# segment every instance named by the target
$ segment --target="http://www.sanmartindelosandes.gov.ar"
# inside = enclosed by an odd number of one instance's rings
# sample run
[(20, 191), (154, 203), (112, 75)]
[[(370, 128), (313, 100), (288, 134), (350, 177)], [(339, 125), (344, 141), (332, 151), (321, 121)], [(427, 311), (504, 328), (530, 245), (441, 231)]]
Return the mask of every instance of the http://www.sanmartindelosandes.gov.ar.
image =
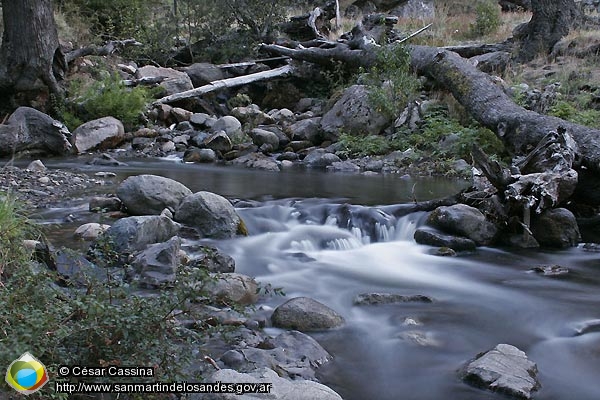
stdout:
[(5, 380), (13, 389), (20, 393), (28, 395), (34, 393), (43, 387), (49, 380), (46, 368), (41, 362), (29, 353), (27, 352), (11, 363), (7, 370)]

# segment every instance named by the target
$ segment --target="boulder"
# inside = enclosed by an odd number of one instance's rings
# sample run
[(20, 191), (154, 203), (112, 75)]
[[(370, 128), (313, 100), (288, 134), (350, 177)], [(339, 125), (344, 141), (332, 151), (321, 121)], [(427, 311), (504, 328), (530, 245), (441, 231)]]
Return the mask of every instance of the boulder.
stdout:
[(180, 225), (168, 218), (163, 216), (151, 215), (153, 216), (138, 216), (123, 218), (114, 223), (104, 234), (112, 239), (116, 251), (121, 252), (130, 252), (142, 250), (149, 244), (160, 243), (165, 242), (177, 234), (180, 229)]
[(219, 303), (229, 304), (233, 303), (243, 305), (255, 304), (258, 299), (258, 284), (254, 279), (246, 275), (235, 273), (210, 273), (211, 279), (203, 288), (210, 294), (211, 299), (215, 299)]
[(179, 253), (181, 248), (181, 238), (174, 236), (166, 242), (162, 243), (151, 244), (144, 250), (135, 257), (131, 264), (136, 274), (136, 279), (147, 285), (154, 286), (158, 286), (174, 282), (176, 278), (177, 269), (180, 263)]
[(512, 345), (504, 344), (499, 344), (493, 349), (477, 356), (476, 359), (468, 363), (461, 372), (462, 377), (467, 383), (511, 396), (523, 399), (528, 399), (532, 398), (532, 392), (537, 390), (541, 386), (536, 376), (537, 372), (537, 368), (536, 364), (528, 359), (525, 353)]
[[(191, 396), (191, 400), (199, 400), (200, 398), (208, 400), (245, 400), (266, 398), (274, 400), (305, 400), (309, 399), (330, 400), (341, 400), (342, 398), (334, 391), (328, 387), (319, 383), (313, 381), (300, 379), (296, 380), (290, 380), (280, 377), (274, 370), (267, 368), (263, 368), (249, 373), (241, 373), (231, 369), (222, 369), (215, 372), (209, 379), (210, 382), (225, 382), (233, 384), (235, 389), (240, 391), (240, 393), (214, 393), (195, 397)], [(243, 394), (243, 388), (248, 384), (258, 384), (257, 388), (263, 392), (253, 394), (249, 393)]]
[(338, 162), (342, 161), (336, 154), (331, 153), (324, 149), (315, 149), (306, 155), (303, 161), (307, 166), (312, 167), (326, 167)]
[(63, 280), (69, 281), (69, 284), (73, 284), (86, 287), (90, 280), (102, 280), (106, 278), (106, 271), (98, 267), (89, 261), (82, 255), (76, 252), (62, 248), (55, 251), (51, 251), (50, 256), (50, 263), (49, 267), (55, 270)]
[(126, 140), (124, 125), (118, 119), (109, 116), (86, 122), (78, 127), (73, 133), (74, 143), (78, 152), (82, 153), (94, 150), (102, 150), (114, 148)]
[(279, 165), (276, 161), (269, 157), (261, 153), (250, 153), (239, 157), (234, 159), (232, 162), (235, 165), (241, 165), (247, 168), (250, 168), (276, 172), (280, 171)]
[(336, 140), (341, 131), (353, 135), (377, 135), (387, 126), (392, 122), (391, 118), (377, 111), (371, 104), (369, 97), (368, 89), (363, 85), (353, 85), (346, 89), (341, 97), (334, 105), (323, 117), (320, 123), (321, 128), (326, 134), (325, 140)]
[(207, 63), (195, 63), (191, 65), (183, 69), (183, 70), (189, 77), (194, 87), (199, 87), (207, 84), (214, 81), (224, 79), (225, 77), (222, 69), (217, 66), (213, 64)]
[(68, 129), (62, 123), (39, 111), (29, 107), (19, 107), (11, 115), (6, 122), (0, 125), (0, 156), (11, 156), (16, 153), (26, 152), (56, 155), (65, 155), (72, 152), (72, 146), (69, 139), (71, 135)]
[(137, 215), (159, 215), (163, 209), (168, 208), (176, 209), (177, 207), (184, 198), (192, 193), (190, 189), (178, 182), (169, 178), (153, 175), (140, 175), (129, 177), (121, 183), (117, 189), (117, 195), (127, 209), (130, 214)]
[(560, 248), (572, 247), (578, 245), (580, 238), (580, 234), (576, 219), (572, 212), (563, 208), (545, 210), (542, 214), (532, 216), (531, 230), (534, 237), (541, 246)]
[(472, 240), (478, 245), (488, 245), (492, 243), (498, 232), (497, 227), (492, 223), (486, 220), (485, 216), (476, 208), (462, 204), (455, 204), (457, 205), (439, 207), (432, 212), (428, 218), (427, 222), (429, 225), (448, 233), (464, 236)]
[(235, 141), (242, 137), (242, 126), (239, 120), (232, 116), (225, 116), (220, 118), (215, 122), (211, 128), (211, 132), (214, 133), (221, 131), (224, 131), (227, 136), (233, 141)]
[(348, 173), (353, 172), (358, 172), (360, 171), (360, 167), (354, 163), (350, 161), (341, 161), (339, 162), (334, 162), (326, 167), (326, 170), (330, 172), (344, 172)]
[(195, 113), (190, 116), (189, 122), (193, 125), (203, 128), (208, 128), (207, 121), (212, 118), (209, 115), (205, 113)]
[(414, 232), (414, 238), (417, 243), (431, 246), (444, 247), (452, 249), (456, 251), (470, 251), (475, 250), (476, 246), (475, 242), (472, 240), (464, 237), (441, 234), (442, 233), (426, 229), (420, 228)]
[(236, 107), (231, 110), (230, 114), (236, 118), (243, 123), (250, 123), (255, 126), (266, 123), (273, 123), (274, 119), (270, 116), (265, 113), (255, 104), (250, 105), (245, 107)]
[(317, 118), (312, 118), (301, 120), (291, 125), (289, 129), (292, 135), (292, 140), (297, 141), (308, 141), (316, 145), (320, 144), (323, 140), (322, 131), (320, 125), (321, 121), (321, 117), (315, 117)]
[(157, 67), (149, 65), (137, 69), (136, 74), (136, 78), (140, 79), (147, 78), (157, 78), (161, 77), (165, 78), (160, 84), (165, 90), (167, 95), (169, 95), (193, 89), (194, 87), (190, 78), (187, 73), (170, 68)]
[[(188, 122), (190, 119), (193, 113), (192, 112), (182, 108), (178, 107), (173, 107), (170, 112), (175, 121), (179, 123)], [(184, 130), (179, 127), (179, 125), (178, 124), (178, 130)]]
[(183, 158), (183, 162), (206, 163), (211, 163), (217, 161), (217, 156), (214, 150), (209, 148), (202, 149), (194, 148), (190, 148), (185, 151)]
[(256, 128), (251, 131), (250, 136), (252, 139), (253, 143), (260, 147), (265, 144), (270, 145), (273, 151), (278, 150), (280, 143), (279, 137), (274, 133), (270, 131), (258, 128)]
[(203, 145), (212, 150), (222, 152), (227, 152), (231, 150), (233, 146), (231, 139), (226, 133), (226, 132), (221, 130), (211, 135), (204, 140)]
[(75, 230), (74, 234), (75, 238), (82, 239), (86, 241), (93, 241), (97, 239), (101, 235), (110, 228), (110, 225), (95, 223), (88, 223), (80, 226)]
[(229, 238), (235, 236), (238, 231), (241, 220), (230, 202), (222, 196), (210, 192), (202, 191), (186, 196), (175, 210), (175, 220), (182, 223), (196, 228), (202, 236), (206, 237), (223, 238)]
[(42, 161), (38, 159), (39, 160), (35, 160), (30, 163), (29, 164), (26, 169), (27, 171), (38, 172), (43, 172), (47, 170), (47, 168), (42, 162)]
[(344, 321), (343, 317), (333, 310), (325, 305), (313, 299), (306, 297), (297, 297), (289, 300), (276, 308), (272, 315), (271, 319), (274, 326), (286, 329), (292, 329), (302, 331), (317, 331), (335, 328), (343, 325)]

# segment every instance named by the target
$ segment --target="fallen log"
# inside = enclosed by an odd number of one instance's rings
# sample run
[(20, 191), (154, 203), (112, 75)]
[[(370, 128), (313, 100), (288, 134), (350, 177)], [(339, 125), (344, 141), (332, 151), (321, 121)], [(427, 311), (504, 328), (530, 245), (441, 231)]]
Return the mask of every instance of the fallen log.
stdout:
[(130, 46), (141, 46), (141, 43), (134, 39), (128, 39), (124, 40), (115, 40), (107, 42), (104, 46), (98, 46), (94, 45), (81, 48), (72, 51), (65, 54), (65, 59), (68, 64), (78, 58), (90, 55), (101, 56), (106, 56), (111, 55), (117, 51)]
[(191, 98), (200, 96), (221, 89), (235, 87), (255, 82), (286, 76), (293, 72), (293, 67), (290, 65), (286, 65), (275, 69), (237, 77), (214, 81), (209, 84), (190, 90), (163, 97), (153, 102), (153, 105), (157, 105), (166, 103), (170, 103)]
[[(490, 76), (480, 71), (456, 53), (439, 48), (424, 46), (408, 46), (413, 69), (420, 75), (428, 76), (439, 85), (452, 93), (456, 100), (463, 105), (478, 122), (494, 131), (512, 153), (519, 155), (527, 154), (550, 132), (564, 129), (575, 140), (571, 143), (574, 151), (576, 169), (581, 167), (600, 172), (600, 130), (572, 123), (553, 116), (542, 115), (525, 109), (514, 102)], [(375, 47), (365, 47), (353, 50), (342, 44), (338, 44), (334, 47), (326, 49), (317, 48), (299, 49), (291, 49), (276, 45), (263, 45), (262, 49), (269, 52), (287, 56), (294, 59), (316, 63), (322, 65), (330, 65), (336, 61), (341, 61), (358, 69), (371, 67), (376, 59)]]

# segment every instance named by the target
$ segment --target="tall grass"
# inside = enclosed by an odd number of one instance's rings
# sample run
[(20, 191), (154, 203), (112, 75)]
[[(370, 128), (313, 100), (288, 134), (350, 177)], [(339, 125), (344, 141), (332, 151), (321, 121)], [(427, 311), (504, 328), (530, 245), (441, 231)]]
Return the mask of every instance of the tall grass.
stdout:
[(26, 216), (18, 202), (12, 194), (0, 192), (0, 282), (3, 282), (5, 277), (11, 274), (18, 268), (28, 262), (29, 254), (23, 245), (23, 240), (31, 237), (35, 235), (35, 227)]

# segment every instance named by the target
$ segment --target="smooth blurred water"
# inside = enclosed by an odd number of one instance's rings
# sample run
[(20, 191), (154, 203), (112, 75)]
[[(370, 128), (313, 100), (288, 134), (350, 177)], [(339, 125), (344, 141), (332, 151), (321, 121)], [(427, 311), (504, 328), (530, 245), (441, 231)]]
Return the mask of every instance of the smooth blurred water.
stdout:
[[(331, 174), (315, 171), (292, 171), (274, 173), (222, 167), (189, 165), (160, 161), (130, 161), (130, 167), (114, 168), (84, 167), (91, 173), (97, 170), (110, 170), (118, 173), (117, 182), (129, 175), (145, 173), (160, 174), (183, 182), (193, 190), (209, 190), (231, 198), (251, 200), (238, 210), (251, 233), (248, 237), (211, 242), (235, 257), (238, 272), (254, 276), (261, 282), (284, 288), (288, 296), (268, 299), (265, 304), (274, 307), (293, 296), (310, 296), (337, 310), (346, 320), (345, 326), (337, 330), (312, 334), (334, 357), (334, 361), (320, 369), (320, 378), (348, 400), (500, 399), (501, 395), (470, 387), (459, 379), (457, 371), (468, 360), (500, 343), (512, 344), (523, 350), (538, 366), (542, 388), (533, 397), (539, 400), (600, 400), (600, 332), (575, 334), (583, 322), (600, 318), (600, 253), (586, 252), (582, 247), (559, 251), (530, 250), (522, 251), (487, 248), (450, 258), (434, 256), (431, 248), (417, 244), (411, 239), (415, 229), (424, 222), (425, 212), (402, 217), (396, 204), (445, 196), (457, 192), (465, 184), (457, 181), (400, 179), (396, 176), (370, 176)], [(434, 302), (371, 306), (354, 306), (353, 297), (366, 291), (430, 296)], [(569, 268), (570, 274), (561, 278), (545, 277), (530, 271), (531, 267), (556, 264)], [(64, 213), (74, 213), (80, 222), (86, 219), (85, 207), (47, 210), (45, 217), (59, 221)], [(51, 167), (75, 168), (81, 161), (65, 160)]]

